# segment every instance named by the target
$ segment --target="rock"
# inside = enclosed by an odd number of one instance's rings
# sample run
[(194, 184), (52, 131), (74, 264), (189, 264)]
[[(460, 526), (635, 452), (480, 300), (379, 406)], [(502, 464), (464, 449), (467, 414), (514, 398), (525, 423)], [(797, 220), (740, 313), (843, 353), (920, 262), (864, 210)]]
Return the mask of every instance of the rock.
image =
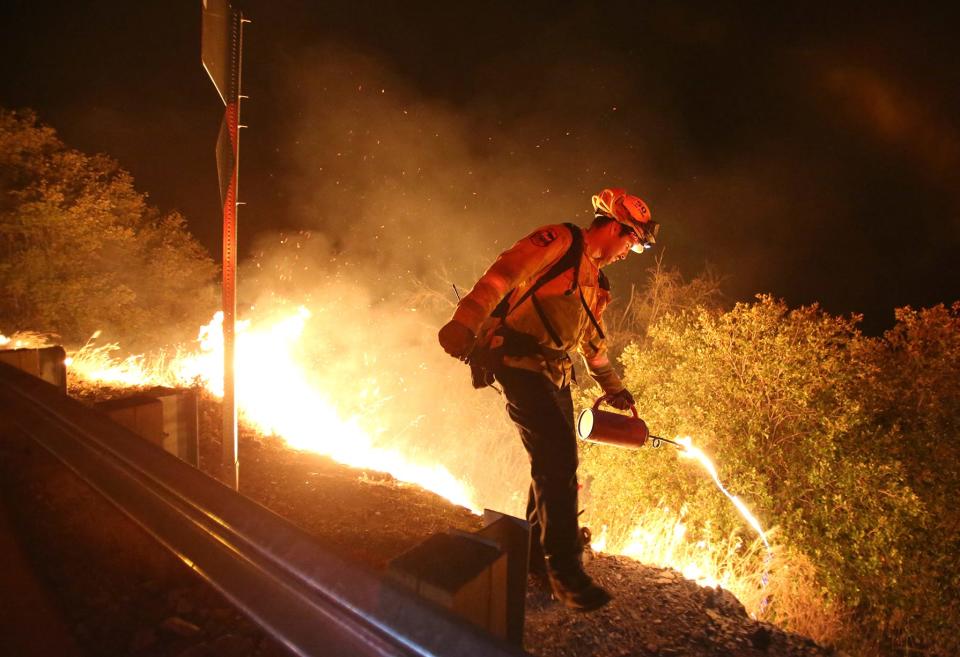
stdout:
[(714, 600), (716, 608), (722, 611), (724, 615), (731, 616), (748, 617), (746, 610), (742, 603), (730, 592), (718, 586), (714, 591)]
[(716, 589), (712, 588), (705, 587), (703, 590), (703, 603), (705, 607), (710, 608), (716, 608), (717, 604)]
[(177, 616), (166, 618), (161, 625), (162, 629), (175, 635), (187, 638), (195, 636), (201, 631), (199, 627)]

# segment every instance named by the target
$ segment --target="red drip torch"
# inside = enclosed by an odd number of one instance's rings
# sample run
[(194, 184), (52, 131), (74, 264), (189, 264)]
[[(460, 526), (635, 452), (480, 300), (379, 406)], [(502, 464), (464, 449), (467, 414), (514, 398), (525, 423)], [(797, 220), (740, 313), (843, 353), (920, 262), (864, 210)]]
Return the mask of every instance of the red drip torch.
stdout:
[(635, 406), (631, 407), (632, 417), (599, 409), (600, 405), (609, 398), (605, 395), (597, 399), (592, 408), (583, 410), (577, 420), (577, 434), (581, 440), (601, 444), (607, 444), (636, 449), (642, 447), (648, 439), (655, 449), (665, 442), (673, 445), (680, 449), (684, 449), (683, 445), (672, 440), (650, 435), (646, 423), (639, 417)]

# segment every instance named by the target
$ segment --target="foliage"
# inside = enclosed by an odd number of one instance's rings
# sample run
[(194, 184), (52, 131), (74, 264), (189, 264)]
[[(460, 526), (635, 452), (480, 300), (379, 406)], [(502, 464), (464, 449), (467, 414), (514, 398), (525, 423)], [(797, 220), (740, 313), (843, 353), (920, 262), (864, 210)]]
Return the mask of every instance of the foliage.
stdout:
[[(956, 560), (960, 514), (951, 503), (960, 488), (958, 442), (960, 362), (960, 307), (897, 311), (897, 325), (880, 340), (863, 336), (857, 329), (858, 317), (833, 317), (814, 305), (795, 309), (763, 295), (754, 303), (740, 303), (727, 312), (697, 306), (659, 317), (640, 342), (627, 346), (621, 357), (626, 382), (653, 432), (666, 436), (689, 435), (715, 459), (729, 488), (746, 500), (765, 525), (779, 527), (778, 542), (814, 566), (820, 589), (818, 604), (849, 610), (854, 625), (871, 628), (880, 648), (931, 648), (948, 653), (958, 648), (952, 628), (960, 625)], [(669, 450), (622, 450), (588, 445), (583, 451), (581, 472), (589, 484), (589, 514), (606, 522), (612, 539), (625, 539), (637, 509), (686, 506), (688, 533), (748, 531), (739, 516), (703, 473), (691, 465), (679, 465)], [(773, 599), (772, 614), (797, 618), (796, 603), (788, 614), (782, 600)], [(861, 633), (847, 639), (863, 646)]]
[(605, 313), (605, 320), (610, 332), (608, 343), (612, 355), (618, 355), (627, 344), (633, 343), (642, 345), (650, 328), (663, 316), (680, 312), (686, 309), (702, 307), (718, 309), (723, 307), (724, 297), (722, 290), (724, 278), (708, 267), (703, 273), (687, 281), (677, 268), (663, 268), (662, 259), (657, 258), (656, 265), (648, 269), (645, 284), (639, 287), (633, 285), (625, 303), (621, 309), (616, 300)]
[(83, 154), (62, 144), (52, 128), (40, 124), (32, 111), (16, 112), (0, 108), (0, 325), (7, 330), (37, 330), (59, 333), (66, 342), (81, 342), (98, 328), (126, 336), (127, 343), (159, 338), (159, 331), (194, 330), (214, 306), (212, 282), (216, 266), (187, 231), (184, 218), (176, 213), (163, 214), (146, 204), (146, 196), (134, 190), (132, 177), (107, 156)]
[(903, 572), (895, 584), (897, 593), (883, 613), (882, 626), (887, 639), (903, 646), (923, 649), (931, 642), (941, 654), (960, 654), (960, 640), (955, 631), (960, 625), (960, 573), (955, 565), (960, 551), (960, 510), (956, 503), (960, 490), (960, 301), (949, 307), (942, 305), (920, 310), (901, 308), (896, 311), (897, 324), (880, 339), (872, 342), (863, 357), (864, 369), (876, 373), (869, 381), (868, 410), (873, 423), (862, 437), (902, 465), (922, 511), (906, 546)]

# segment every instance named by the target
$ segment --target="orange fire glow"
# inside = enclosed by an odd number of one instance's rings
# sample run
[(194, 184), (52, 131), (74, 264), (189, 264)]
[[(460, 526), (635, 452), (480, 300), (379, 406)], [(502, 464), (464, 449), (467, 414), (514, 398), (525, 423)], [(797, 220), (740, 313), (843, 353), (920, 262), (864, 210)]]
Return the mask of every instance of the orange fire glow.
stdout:
[[(387, 472), (401, 481), (415, 483), (475, 512), (480, 510), (475, 493), (469, 485), (457, 479), (443, 466), (412, 459), (399, 449), (378, 444), (376, 437), (389, 430), (372, 415), (343, 417), (337, 409), (338, 390), (323, 388), (310, 374), (310, 368), (299, 359), (298, 346), (305, 326), (312, 313), (301, 306), (294, 312), (263, 323), (238, 322), (236, 352), (236, 395), (241, 418), (262, 433), (280, 436), (292, 447), (324, 454), (345, 465)], [(71, 373), (84, 379), (124, 385), (190, 385), (196, 382), (218, 397), (223, 395), (223, 363), (222, 312), (218, 312), (210, 323), (199, 329), (199, 350), (150, 359), (137, 355), (119, 361), (111, 356), (117, 345), (94, 347), (89, 344), (72, 355)]]

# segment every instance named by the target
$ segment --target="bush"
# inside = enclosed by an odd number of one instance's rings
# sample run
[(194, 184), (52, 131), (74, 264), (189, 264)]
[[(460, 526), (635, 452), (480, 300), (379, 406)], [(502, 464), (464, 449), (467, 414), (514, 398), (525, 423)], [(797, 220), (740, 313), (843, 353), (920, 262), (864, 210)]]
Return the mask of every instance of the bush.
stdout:
[[(957, 512), (951, 502), (958, 489), (958, 382), (960, 378), (960, 335), (957, 307), (898, 311), (898, 325), (882, 339), (865, 338), (857, 329), (858, 317), (834, 317), (813, 306), (790, 310), (783, 302), (762, 295), (756, 303), (741, 303), (726, 312), (701, 308), (677, 312), (656, 320), (640, 344), (630, 344), (620, 357), (627, 383), (652, 431), (665, 436), (688, 435), (716, 460), (728, 488), (743, 498), (766, 526), (777, 525), (779, 543), (814, 566), (821, 591), (819, 603), (850, 611), (854, 624), (869, 628), (889, 647), (931, 646), (947, 654), (956, 648), (957, 604)], [(589, 486), (591, 522), (606, 524), (611, 540), (625, 540), (640, 509), (686, 507), (689, 540), (715, 540), (718, 533), (750, 531), (708, 477), (694, 467), (679, 467), (669, 450), (630, 451), (586, 445), (581, 471)], [(800, 617), (795, 604), (789, 613), (781, 606), (781, 617)], [(778, 600), (773, 600), (771, 613), (776, 617)]]
[(145, 196), (134, 189), (131, 177), (114, 160), (102, 155), (87, 155), (63, 145), (52, 128), (40, 124), (33, 113), (0, 110), (0, 324), (6, 331), (29, 330), (58, 333), (67, 343), (81, 342), (99, 328), (124, 336), (127, 343), (147, 343), (186, 330), (189, 337), (216, 306), (212, 283), (217, 268), (188, 232), (183, 217), (176, 213), (163, 214), (147, 205)]
[(907, 307), (896, 311), (897, 324), (880, 339), (872, 342), (864, 356), (864, 369), (874, 373), (865, 392), (865, 403), (872, 421), (861, 438), (900, 463), (918, 500), (920, 511), (904, 550), (904, 568), (886, 608), (863, 609), (880, 623), (887, 643), (922, 650), (931, 646), (940, 654), (960, 654), (960, 640), (955, 629), (960, 626), (960, 573), (955, 566), (960, 549), (960, 511), (956, 503), (960, 485), (960, 302), (948, 307), (941, 305), (917, 311)]

